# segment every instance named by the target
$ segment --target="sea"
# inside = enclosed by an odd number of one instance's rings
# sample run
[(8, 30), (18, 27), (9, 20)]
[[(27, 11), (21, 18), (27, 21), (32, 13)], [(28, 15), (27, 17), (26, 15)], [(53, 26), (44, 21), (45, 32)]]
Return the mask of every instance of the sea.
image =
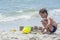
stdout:
[(42, 8), (46, 8), (48, 11), (48, 15), (52, 17), (57, 23), (60, 23), (60, 0), (0, 0), (0, 30), (12, 30), (10, 29), (16, 28), (18, 31), (20, 26), (25, 26), (23, 27), (28, 26), (42, 26), (40, 14), (39, 16), (39, 10)]

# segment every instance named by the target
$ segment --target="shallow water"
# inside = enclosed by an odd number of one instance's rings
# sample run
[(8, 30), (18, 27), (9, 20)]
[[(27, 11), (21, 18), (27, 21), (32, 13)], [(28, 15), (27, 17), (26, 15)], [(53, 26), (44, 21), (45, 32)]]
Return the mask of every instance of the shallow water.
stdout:
[[(28, 26), (26, 25), (35, 26), (42, 26), (41, 21), (40, 23), (41, 19), (41, 18), (38, 12), (39, 10), (40, 9), (44, 7), (48, 9), (49, 15), (50, 16), (58, 23), (60, 23), (60, 7), (59, 3), (60, 5), (60, 0), (48, 0), (50, 1), (46, 0), (41, 1), (43, 0), (16, 0), (18, 1), (14, 0), (0, 0), (0, 30), (7, 30), (15, 28), (17, 28), (18, 30), (19, 26)], [(46, 1), (47, 1), (47, 2), (46, 3)], [(56, 5), (55, 6), (55, 4), (56, 4)]]

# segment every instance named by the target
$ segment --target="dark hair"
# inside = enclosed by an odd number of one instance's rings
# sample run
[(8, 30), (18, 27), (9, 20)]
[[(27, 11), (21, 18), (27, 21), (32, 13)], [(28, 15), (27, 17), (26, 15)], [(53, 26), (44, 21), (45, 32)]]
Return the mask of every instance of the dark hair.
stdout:
[(44, 8), (43, 8), (39, 10), (39, 14), (42, 13), (46, 13), (48, 16), (48, 13), (46, 9)]

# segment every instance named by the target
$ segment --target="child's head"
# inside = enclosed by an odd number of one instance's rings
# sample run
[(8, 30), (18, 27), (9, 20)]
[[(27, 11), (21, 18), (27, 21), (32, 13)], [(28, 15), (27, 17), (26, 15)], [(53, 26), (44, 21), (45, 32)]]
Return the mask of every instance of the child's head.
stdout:
[(39, 10), (39, 13), (42, 18), (47, 18), (48, 14), (47, 10), (45, 8), (41, 8), (43, 9)]

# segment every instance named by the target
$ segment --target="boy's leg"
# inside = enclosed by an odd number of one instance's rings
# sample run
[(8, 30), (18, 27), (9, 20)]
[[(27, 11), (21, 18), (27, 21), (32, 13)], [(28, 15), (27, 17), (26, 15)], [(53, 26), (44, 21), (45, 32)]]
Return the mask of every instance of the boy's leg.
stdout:
[(53, 26), (51, 25), (48, 26), (49, 31), (53, 31)]
[[(50, 25), (45, 29), (48, 31), (52, 31), (53, 29), (53, 27), (54, 26)], [(48, 23), (48, 22), (43, 20), (42, 23), (45, 28), (46, 26)]]

